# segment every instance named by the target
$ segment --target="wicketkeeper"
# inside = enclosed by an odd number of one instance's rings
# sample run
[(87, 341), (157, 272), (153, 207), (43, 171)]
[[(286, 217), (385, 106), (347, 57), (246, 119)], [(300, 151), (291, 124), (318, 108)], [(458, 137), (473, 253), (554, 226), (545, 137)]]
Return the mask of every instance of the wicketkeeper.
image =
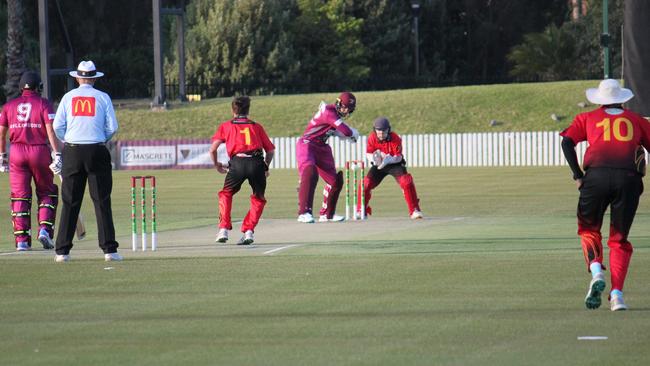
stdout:
[[(617, 80), (610, 79), (600, 81), (599, 88), (586, 89), (586, 97), (593, 104), (602, 105), (598, 109), (577, 115), (571, 125), (561, 133), (563, 137), (562, 150), (573, 173), (573, 177), (580, 192), (577, 211), (578, 229), (585, 260), (592, 277), (584, 303), (588, 309), (597, 309), (601, 304), (601, 295), (606, 286), (604, 274), (601, 228), (605, 211), (609, 205), (611, 214), (608, 241), (611, 278), (610, 306), (612, 311), (626, 310), (627, 306), (623, 299), (623, 288), (633, 250), (632, 245), (628, 240), (628, 234), (634, 218), (643, 189), (642, 177), (645, 170), (645, 152), (641, 146), (648, 150), (650, 146), (650, 123), (640, 116), (623, 108), (622, 104), (631, 99), (633, 94), (629, 89), (621, 88)], [(583, 160), (584, 171), (580, 168), (574, 146), (581, 141), (588, 141), (588, 147)]]
[[(249, 119), (250, 99), (247, 95), (234, 98), (231, 104), (232, 112), (234, 118), (221, 124), (212, 138), (210, 154), (217, 170), (221, 173), (227, 173), (223, 188), (219, 193), (219, 211), (220, 215), (219, 230), (215, 241), (223, 243), (228, 240), (228, 231), (232, 230), (231, 213), (233, 195), (239, 191), (244, 181), (248, 180), (253, 192), (250, 198), (250, 209), (242, 223), (241, 230), (244, 234), (237, 244), (245, 246), (254, 242), (254, 230), (259, 221), (266, 203), (265, 195), (266, 179), (269, 174), (268, 169), (274, 155), (275, 148), (261, 124)], [(230, 159), (229, 164), (224, 164), (218, 160), (218, 149), (222, 142), (226, 144), (227, 152)]]
[[(373, 130), (368, 137), (366, 151), (368, 160), (370, 161), (371, 167), (363, 182), (364, 186), (364, 193), (365, 211), (366, 215), (370, 215), (372, 211), (369, 205), (372, 189), (378, 186), (387, 175), (393, 176), (402, 189), (409, 213), (410, 219), (422, 219), (423, 217), (419, 205), (419, 201), (413, 179), (406, 169), (406, 162), (403, 157), (401, 139), (396, 133), (392, 132), (389, 120), (385, 117), (378, 117), (373, 124)], [(360, 196), (357, 201), (360, 205)], [(360, 207), (356, 208), (359, 212)]]

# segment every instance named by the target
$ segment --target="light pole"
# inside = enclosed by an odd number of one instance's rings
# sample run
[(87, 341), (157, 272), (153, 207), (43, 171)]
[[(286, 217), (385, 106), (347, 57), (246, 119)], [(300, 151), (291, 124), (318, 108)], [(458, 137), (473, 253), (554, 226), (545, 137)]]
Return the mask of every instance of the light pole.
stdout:
[(610, 50), (609, 52), (610, 35), (608, 32), (608, 0), (603, 0), (603, 9), (602, 7), (603, 15), (603, 30), (601, 36), (601, 44), (603, 48), (604, 58), (604, 78), (606, 79), (610, 78)]
[(414, 45), (415, 61), (415, 76), (418, 77), (419, 75), (419, 37), (418, 22), (420, 11), (420, 0), (411, 0), (411, 5), (413, 20)]

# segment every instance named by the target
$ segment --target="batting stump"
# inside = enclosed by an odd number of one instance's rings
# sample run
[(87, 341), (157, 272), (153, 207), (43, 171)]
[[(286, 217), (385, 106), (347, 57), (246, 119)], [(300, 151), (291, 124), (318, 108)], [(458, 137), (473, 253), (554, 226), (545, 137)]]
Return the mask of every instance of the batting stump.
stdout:
[[(348, 220), (364, 220), (366, 216), (365, 213), (365, 194), (364, 190), (365, 168), (365, 162), (361, 160), (352, 160), (345, 163), (345, 191), (346, 201), (345, 219)], [(350, 188), (350, 171), (352, 171), (353, 176), (352, 186), (352, 193)], [(352, 215), (350, 215), (351, 201), (353, 202), (352, 211)], [(354, 197), (349, 197), (351, 192)], [(358, 177), (360, 174), (360, 181), (358, 181)]]
[(142, 251), (146, 251), (147, 247), (146, 197), (146, 184), (149, 180), (151, 188), (151, 250), (154, 251), (157, 249), (157, 232), (156, 209), (156, 180), (155, 176), (131, 176), (131, 204), (132, 238), (132, 250), (137, 252), (138, 235), (137, 231), (136, 210), (136, 202), (137, 198), (136, 191), (136, 181), (140, 179), (141, 211), (141, 228), (142, 232), (141, 239), (141, 247)]

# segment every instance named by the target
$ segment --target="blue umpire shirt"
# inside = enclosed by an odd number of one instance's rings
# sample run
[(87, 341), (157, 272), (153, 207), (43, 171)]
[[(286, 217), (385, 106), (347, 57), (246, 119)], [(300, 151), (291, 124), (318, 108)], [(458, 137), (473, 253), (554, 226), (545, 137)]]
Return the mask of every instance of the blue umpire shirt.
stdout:
[(70, 91), (64, 95), (59, 104), (53, 124), (53, 128), (57, 137), (66, 143), (83, 144), (105, 143), (111, 139), (118, 129), (118, 125), (111, 99), (109, 95), (96, 89), (91, 84), (82, 84), (77, 88)]

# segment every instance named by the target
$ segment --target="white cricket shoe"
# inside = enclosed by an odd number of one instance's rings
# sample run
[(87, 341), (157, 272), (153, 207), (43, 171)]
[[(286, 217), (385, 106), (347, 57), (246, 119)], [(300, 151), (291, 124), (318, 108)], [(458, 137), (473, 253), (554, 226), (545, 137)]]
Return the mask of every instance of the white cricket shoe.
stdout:
[(628, 306), (626, 305), (624, 301), (623, 296), (612, 296), (610, 299), (610, 305), (611, 311), (619, 311), (628, 310)]
[(70, 255), (64, 254), (66, 255), (61, 255), (57, 254), (55, 257), (55, 262), (62, 263), (62, 262), (66, 262), (70, 261)]
[(330, 219), (328, 219), (326, 215), (320, 215), (319, 220), (319, 222), (341, 222), (345, 220), (345, 218), (344, 216), (336, 215), (332, 215), (334, 216)]
[(123, 258), (119, 253), (115, 252), (113, 253), (106, 253), (104, 256), (104, 258), (106, 262), (117, 261), (122, 261), (123, 259)]
[(215, 241), (219, 243), (223, 243), (227, 242), (228, 238), (228, 229), (222, 228), (220, 228)]
[(585, 298), (585, 306), (589, 309), (596, 309), (600, 307), (601, 303), (601, 295), (604, 290), (606, 285), (603, 272), (602, 272), (595, 275), (590, 282), (587, 294)]
[(303, 223), (314, 223), (315, 221), (313, 215), (310, 213), (305, 213), (298, 216), (297, 221)]
[(414, 220), (419, 219), (423, 219), (423, 214), (418, 210), (414, 210), (412, 214), (411, 213), (410, 218)]
[(251, 230), (247, 230), (242, 237), (238, 242), (237, 245), (248, 245), (253, 243), (254, 242), (254, 238), (253, 231)]
[(16, 243), (16, 251), (30, 251), (31, 249), (31, 247), (29, 243), (27, 242), (20, 242)]
[(41, 230), (40, 228), (38, 239), (41, 243), (44, 249), (49, 250), (54, 248), (54, 243), (46, 229), (42, 228)]

